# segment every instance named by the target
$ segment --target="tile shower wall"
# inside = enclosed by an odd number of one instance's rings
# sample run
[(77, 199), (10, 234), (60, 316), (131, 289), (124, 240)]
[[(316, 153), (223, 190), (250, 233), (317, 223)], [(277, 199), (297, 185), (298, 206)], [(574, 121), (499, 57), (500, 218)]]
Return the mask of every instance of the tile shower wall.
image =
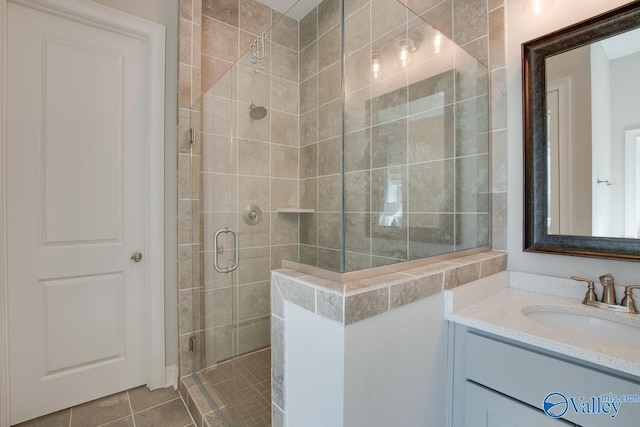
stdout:
[[(273, 11), (260, 4), (252, 4), (253, 19), (269, 23), (257, 27), (267, 30), (272, 24), (261, 71), (252, 67), (248, 53), (244, 53), (234, 65), (202, 97), (202, 120), (203, 156), (202, 180), (203, 268), (203, 287), (199, 289), (203, 314), (198, 317), (204, 340), (204, 351), (197, 367), (207, 367), (229, 358), (265, 347), (270, 344), (270, 269), (279, 268), (282, 257), (297, 261), (298, 247), (298, 215), (277, 213), (278, 209), (296, 208), (298, 204), (298, 152), (297, 125), (298, 121), (297, 40), (297, 21)], [(234, 243), (230, 235), (222, 235), (217, 248), (213, 246), (214, 233), (225, 226), (238, 231), (240, 264), (235, 274), (218, 273), (213, 269), (214, 251), (218, 251), (223, 266), (233, 265)], [(245, 207), (255, 204), (261, 211), (261, 219), (256, 225), (249, 225), (244, 221)], [(266, 108), (266, 117), (257, 120), (250, 116), (250, 105)], [(237, 333), (236, 338), (232, 334), (233, 328)]]
[[(345, 0), (344, 63), (344, 133), (346, 270), (351, 271), (487, 245), (491, 228), (494, 249), (504, 249), (506, 191), (504, 176), (506, 159), (503, 123), (506, 113), (500, 77), (492, 74), (492, 92), (490, 96), (486, 72), (469, 55), (498, 73), (504, 66), (504, 14), (502, 4), (494, 1), (410, 1), (408, 5), (416, 15), (395, 2), (384, 0)], [(340, 98), (339, 1), (324, 0), (300, 21), (300, 208), (314, 209), (316, 214), (300, 214), (300, 262), (333, 270), (340, 269), (339, 239), (341, 195)], [(403, 40), (411, 51), (406, 66), (398, 65), (397, 57)], [(493, 132), (489, 135), (487, 100), (491, 95)], [(491, 174), (487, 169), (489, 155), (495, 166)], [(488, 222), (491, 202), (494, 214), (492, 227)], [(373, 60), (378, 63), (377, 76), (372, 74)], [(440, 38), (438, 54), (431, 43)], [(445, 38), (451, 38), (464, 49), (457, 48)], [(424, 25), (417, 14), (432, 25)], [(494, 149), (489, 151), (491, 136)]]
[(340, 43), (341, 35), (341, 0), (323, 0), (300, 21), (299, 43), (300, 113), (299, 135), (300, 145), (300, 208), (313, 209), (316, 213), (300, 213), (300, 262), (335, 271), (340, 270), (340, 218), (342, 185), (341, 172), (341, 51)]
[[(192, 145), (187, 141), (190, 122), (192, 105), (211, 84), (224, 73), (261, 30), (258, 24), (253, 29), (250, 23), (265, 23), (266, 10), (254, 1), (240, 0), (180, 0), (179, 133), (178, 173), (179, 181), (179, 294), (181, 374), (188, 375), (193, 370), (187, 341), (194, 331), (201, 340), (204, 335), (200, 299), (203, 287), (199, 253), (204, 249), (201, 219), (202, 194), (199, 177), (203, 169), (201, 139)], [(300, 100), (300, 134), (285, 133), (287, 142), (299, 137), (291, 146), (299, 145), (299, 206), (317, 209), (320, 198), (323, 211), (315, 215), (299, 214), (301, 226), (299, 238), (301, 261), (318, 260), (326, 269), (336, 265), (335, 250), (336, 244), (325, 234), (322, 240), (324, 246), (319, 248), (318, 216), (322, 213), (321, 224), (330, 227), (335, 200), (327, 195), (340, 194), (335, 182), (336, 153), (331, 136), (318, 139), (318, 107), (326, 107), (340, 95), (339, 66), (333, 63), (318, 70), (318, 30), (324, 36), (331, 24), (331, 13), (322, 13), (323, 24), (319, 23), (318, 6), (315, 10), (315, 27), (309, 15), (301, 21), (299, 38), (289, 36), (295, 25), (271, 36), (281, 53), (280, 45), (296, 50), (295, 41), (299, 40), (300, 78), (299, 92)], [(504, 0), (479, 1), (475, 0), (407, 0), (407, 5), (446, 37), (450, 37), (490, 68), (491, 74), (491, 222), (492, 247), (496, 250), (506, 250), (506, 95), (504, 43)], [(371, 156), (371, 133), (374, 127), (368, 127), (349, 133), (347, 150), (365, 154), (346, 155), (345, 165), (354, 182), (360, 174), (372, 173), (385, 167), (367, 167), (367, 154)], [(362, 24), (362, 35), (350, 37), (351, 48), (371, 41), (373, 2), (346, 0), (346, 12), (357, 29)], [(373, 246), (370, 236), (349, 249), (350, 266), (385, 263), (386, 257), (366, 256), (367, 249)], [(234, 59), (228, 44), (223, 50), (215, 29), (226, 29), (226, 40), (238, 49)], [(275, 243), (270, 252), (291, 251), (285, 258), (295, 260), (293, 245)], [(357, 226), (357, 215), (352, 215), (351, 229), (370, 229), (366, 215)], [(205, 53), (202, 48), (204, 22), (210, 30), (207, 43), (214, 45)], [(362, 180), (365, 191), (361, 194), (372, 203), (371, 181)], [(294, 81), (294, 77), (278, 63), (275, 71)], [(271, 228), (270, 239), (277, 239), (280, 233)], [(298, 214), (286, 214), (293, 223), (297, 222)], [(323, 4), (322, 10), (331, 10), (331, 2)], [(195, 313), (192, 312), (192, 297), (196, 298)], [(348, 237), (348, 241), (358, 243), (357, 239)], [(355, 198), (353, 204), (365, 203)], [(196, 113), (194, 126), (199, 127)], [(228, 148), (237, 150), (229, 141)], [(282, 112), (286, 109), (271, 105)]]
[[(269, 345), (268, 305), (269, 297), (269, 269), (279, 267), (281, 257), (297, 260), (298, 218), (277, 216), (272, 212), (281, 207), (297, 207), (298, 146), (297, 137), (297, 22), (254, 0), (180, 0), (179, 137), (178, 169), (179, 183), (179, 322), (181, 376), (192, 374), (194, 368), (189, 350), (189, 337), (195, 335), (209, 359), (196, 358), (197, 368), (229, 356), (231, 349), (230, 326), (232, 306), (235, 302), (239, 322), (239, 351), (243, 352)], [(217, 226), (239, 226), (242, 234), (241, 255), (247, 261), (236, 274), (236, 282), (212, 271), (212, 237)], [(274, 67), (258, 75), (247, 68), (231, 67), (261, 32), (269, 29), (273, 23), (277, 23), (272, 32), (273, 44), (268, 44), (267, 51), (273, 53)], [(262, 223), (250, 228), (239, 219), (239, 213), (247, 203), (257, 203), (263, 210)], [(248, 102), (267, 107), (269, 115), (262, 121), (248, 122)], [(235, 119), (233, 137), (230, 128), (213, 128), (212, 124), (221, 121), (230, 124)], [(197, 131), (194, 145), (189, 143), (189, 130), (193, 126)], [(225, 117), (232, 105), (239, 114)], [(222, 263), (230, 257), (230, 251), (224, 251)], [(213, 90), (209, 90), (215, 81), (221, 81)], [(284, 62), (287, 57), (296, 61)], [(256, 153), (261, 154), (256, 162)]]

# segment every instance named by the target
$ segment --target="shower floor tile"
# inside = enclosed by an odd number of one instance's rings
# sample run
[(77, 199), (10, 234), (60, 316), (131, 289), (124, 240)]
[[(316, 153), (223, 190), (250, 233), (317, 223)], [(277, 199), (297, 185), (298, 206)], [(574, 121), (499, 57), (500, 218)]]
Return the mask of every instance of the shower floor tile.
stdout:
[[(219, 408), (219, 412), (223, 414), (228, 424), (237, 427), (266, 427), (271, 425), (271, 385), (270, 381), (271, 359), (271, 352), (269, 348), (235, 358), (235, 383), (233, 379), (233, 369), (232, 360), (217, 365), (207, 370), (204, 374), (203, 380), (208, 383), (211, 397)], [(226, 425), (222, 420), (215, 420), (216, 414), (211, 414), (209, 422), (211, 426)]]

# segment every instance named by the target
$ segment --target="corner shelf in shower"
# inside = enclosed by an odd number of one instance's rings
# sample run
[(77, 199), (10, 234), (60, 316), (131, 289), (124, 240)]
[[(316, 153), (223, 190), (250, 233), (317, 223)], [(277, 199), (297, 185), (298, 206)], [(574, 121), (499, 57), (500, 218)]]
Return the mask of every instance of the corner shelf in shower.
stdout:
[(276, 213), (315, 213), (315, 209), (308, 209), (292, 208), (288, 208), (286, 209), (277, 209)]

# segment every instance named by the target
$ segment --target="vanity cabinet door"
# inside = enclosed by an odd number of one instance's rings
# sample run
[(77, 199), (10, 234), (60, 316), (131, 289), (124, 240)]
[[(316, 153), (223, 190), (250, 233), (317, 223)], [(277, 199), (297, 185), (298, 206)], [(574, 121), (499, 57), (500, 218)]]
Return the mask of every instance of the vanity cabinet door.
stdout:
[(542, 412), (527, 405), (469, 381), (465, 385), (465, 427), (563, 427), (574, 426), (574, 424), (561, 420), (551, 418)]

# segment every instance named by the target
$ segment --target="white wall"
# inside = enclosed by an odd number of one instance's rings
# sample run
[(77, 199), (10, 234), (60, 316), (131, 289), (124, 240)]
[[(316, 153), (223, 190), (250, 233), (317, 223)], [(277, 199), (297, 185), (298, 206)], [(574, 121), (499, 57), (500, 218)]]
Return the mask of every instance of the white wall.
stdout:
[(177, 297), (177, 157), (177, 77), (178, 61), (178, 0), (94, 0), (97, 2), (120, 10), (161, 24), (166, 27), (165, 103), (165, 240), (165, 362), (167, 366), (178, 364), (177, 352), (178, 344)]
[[(572, 219), (568, 226), (561, 225), (562, 234), (591, 235), (591, 184), (592, 180), (591, 171), (591, 142), (592, 138), (591, 125), (592, 112), (591, 107), (591, 90), (590, 49), (586, 47), (566, 52), (548, 59), (547, 64), (547, 82), (553, 82), (567, 78), (570, 82), (570, 98), (569, 102), (570, 126), (570, 140), (565, 142), (569, 144), (569, 156), (571, 157), (570, 170), (566, 171), (560, 169), (560, 178), (570, 179), (570, 191), (568, 195), (560, 194), (561, 198), (569, 197), (570, 210)], [(561, 213), (560, 219), (564, 218)]]
[(624, 236), (624, 227), (625, 221), (623, 210), (625, 199), (624, 181), (625, 177), (625, 131), (640, 128), (640, 84), (638, 84), (638, 76), (640, 76), (640, 52), (610, 61), (611, 75), (611, 90), (613, 107), (611, 113), (611, 132), (610, 137), (612, 150), (611, 151), (612, 179), (617, 185), (611, 187), (611, 202), (616, 212), (612, 217), (614, 236)]
[[(609, 61), (601, 43), (591, 44), (591, 101), (593, 117), (599, 118), (592, 122), (592, 154), (591, 167), (594, 172), (594, 179), (611, 179), (610, 145), (611, 111), (611, 93), (610, 89), (611, 83)], [(610, 203), (611, 187), (604, 184), (592, 185), (592, 219), (593, 223), (592, 230), (594, 236), (611, 236), (611, 214)]]
[(286, 345), (285, 362), (287, 426), (322, 427), (341, 426), (344, 412), (344, 325), (313, 313), (290, 302), (285, 302), (286, 316), (285, 339)]
[(627, 284), (639, 281), (637, 263), (555, 255), (523, 253), (523, 166), (521, 48), (522, 43), (627, 3), (622, 0), (601, 0), (597, 1), (571, 0), (557, 0), (551, 10), (537, 17), (525, 16), (522, 11), (521, 0), (506, 0), (507, 17), (506, 22), (507, 50), (508, 130), (508, 237), (509, 269), (563, 277), (574, 275), (594, 278), (606, 272), (612, 272), (618, 282)]
[(444, 426), (446, 422), (447, 396), (447, 328), (444, 319), (444, 293), (435, 295), (347, 326), (345, 336), (345, 427), (430, 426)]

